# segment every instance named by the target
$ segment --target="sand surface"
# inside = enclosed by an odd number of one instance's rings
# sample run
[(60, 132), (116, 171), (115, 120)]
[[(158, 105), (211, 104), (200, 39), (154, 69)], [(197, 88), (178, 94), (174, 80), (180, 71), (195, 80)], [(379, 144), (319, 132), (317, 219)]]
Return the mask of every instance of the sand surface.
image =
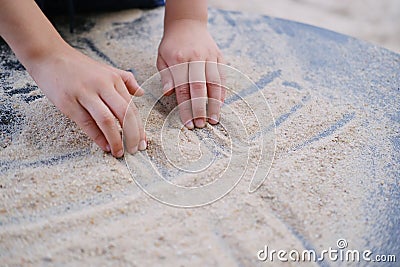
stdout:
[[(1, 82), (2, 128), (0, 158), (0, 260), (4, 265), (115, 266), (266, 266), (257, 260), (257, 252), (266, 245), (273, 249), (313, 249), (318, 252), (335, 246), (338, 238), (345, 238), (351, 249), (370, 249), (377, 253), (399, 253), (399, 145), (398, 119), (399, 55), (380, 48), (348, 37), (306, 26), (260, 16), (212, 10), (210, 14), (210, 27), (229, 64), (246, 74), (254, 81), (268, 101), (269, 107), (258, 104), (257, 92), (243, 91), (239, 82), (234, 90), (242, 92), (245, 101), (267, 115), (273, 114), (276, 127), (264, 127), (261, 132), (275, 145), (270, 172), (262, 186), (253, 194), (248, 193), (251, 176), (245, 176), (227, 196), (212, 204), (193, 209), (174, 208), (158, 202), (148, 196), (135, 184), (124, 162), (102, 152), (47, 100), (4, 45), (1, 49)], [(155, 73), (156, 50), (162, 31), (162, 8), (149, 12), (131, 11), (87, 17), (74, 35), (67, 34), (66, 27), (60, 27), (68, 41), (83, 52), (97, 59), (134, 72), (141, 84)], [(185, 132), (177, 140), (178, 145), (192, 143), (194, 152), (205, 132), (218, 143), (229, 144), (229, 134), (235, 142), (246, 137), (237, 131), (224, 135), (223, 126), (234, 128), (233, 115), (226, 110), (221, 126), (193, 132)], [(161, 108), (154, 110), (148, 124), (150, 144), (146, 155), (153, 156), (154, 164), (168, 170), (172, 168), (157, 157), (160, 141), (156, 131), (168, 114)], [(171, 180), (184, 185), (200, 185), (213, 177), (205, 171), (193, 180), (169, 171)], [(229, 107), (251, 121), (252, 115), (248, 107), (231, 96), (226, 99)], [(238, 124), (239, 129), (258, 132), (258, 127)], [(340, 262), (307, 263), (303, 265), (344, 265)], [(253, 167), (251, 163), (238, 161), (236, 168)], [(136, 100), (139, 106), (151, 104), (151, 99)], [(163, 99), (165, 107), (172, 109), (173, 99)], [(281, 266), (281, 262), (273, 262), (271, 266)], [(286, 263), (294, 267), (300, 263)]]
[(229, 10), (241, 11), (256, 14), (262, 14), (301, 22), (328, 29), (345, 34), (380, 45), (398, 53), (400, 52), (400, 1), (396, 0), (384, 0), (380, 1), (368, 0), (338, 1), (302, 0), (282, 0), (278, 1), (270, 0), (254, 0), (242, 1), (220, 0), (209, 0), (210, 6)]

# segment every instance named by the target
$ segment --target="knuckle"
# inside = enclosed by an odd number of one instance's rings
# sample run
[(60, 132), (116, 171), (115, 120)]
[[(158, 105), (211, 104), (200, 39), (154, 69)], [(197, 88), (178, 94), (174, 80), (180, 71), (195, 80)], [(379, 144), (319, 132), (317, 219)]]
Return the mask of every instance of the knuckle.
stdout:
[(115, 120), (111, 115), (107, 114), (101, 114), (98, 121), (100, 122), (98, 123), (105, 125), (107, 127), (109, 127), (114, 126), (115, 122)]
[(177, 94), (181, 95), (182, 96), (189, 96), (190, 98), (190, 93), (189, 88), (187, 84), (183, 85), (182, 85), (178, 87), (175, 89)]
[(207, 77), (207, 82), (208, 86), (212, 87), (210, 88), (215, 88), (219, 86), (221, 82), (218, 76), (214, 75), (211, 75)]
[(127, 75), (127, 77), (132, 78), (134, 78), (134, 74), (130, 71), (126, 71)]
[(86, 129), (93, 127), (95, 123), (91, 118), (84, 118), (84, 119), (77, 122), (78, 123), (80, 124), (81, 128)]
[(126, 82), (133, 80), (135, 80), (135, 78), (132, 72), (127, 71), (125, 76)]
[(117, 81), (119, 78), (120, 80), (120, 75), (117, 73), (113, 71), (113, 72), (110, 73), (110, 76), (113, 82), (114, 80), (114, 82)]
[(201, 59), (201, 55), (202, 55), (201, 51), (198, 50), (198, 49), (194, 49), (191, 51), (192, 59), (196, 61), (200, 61)]
[(191, 89), (195, 91), (201, 91), (205, 90), (205, 84), (203, 83), (196, 82), (191, 84)]
[(209, 98), (219, 98), (221, 94), (221, 87), (217, 85), (208, 85), (208, 94)]
[(103, 136), (101, 132), (99, 132), (93, 137), (93, 141), (96, 143), (97, 143), (103, 140)]
[(173, 53), (173, 57), (178, 63), (182, 63), (186, 62), (186, 59), (184, 55), (183, 51), (177, 51)]

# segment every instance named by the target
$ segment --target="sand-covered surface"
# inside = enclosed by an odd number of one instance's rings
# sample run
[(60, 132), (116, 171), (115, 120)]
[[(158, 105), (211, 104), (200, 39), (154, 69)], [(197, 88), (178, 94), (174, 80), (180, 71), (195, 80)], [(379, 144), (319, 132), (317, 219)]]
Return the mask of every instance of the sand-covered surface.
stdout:
[[(2, 47), (0, 104), (3, 111), (0, 156), (0, 257), (1, 265), (112, 266), (263, 266), (267, 264), (257, 260), (257, 252), (266, 245), (273, 249), (313, 249), (317, 251), (334, 247), (339, 238), (345, 238), (352, 249), (370, 249), (377, 253), (398, 253), (399, 249), (399, 146), (398, 117), (399, 55), (347, 37), (305, 26), (259, 16), (210, 10), (210, 29), (230, 65), (240, 70), (258, 85), (270, 106), (254, 106), (264, 110), (266, 115), (273, 114), (275, 127), (262, 128), (267, 140), (274, 139), (273, 161), (267, 179), (255, 193), (247, 193), (251, 176), (246, 176), (227, 196), (212, 204), (192, 209), (175, 208), (159, 203), (144, 193), (133, 181), (124, 160), (118, 160), (100, 150), (70, 121), (62, 115), (40, 92), (6, 47)], [(162, 8), (151, 12), (131, 11), (88, 17), (74, 35), (64, 34), (69, 42), (92, 57), (134, 72), (139, 82), (144, 82), (155, 73), (156, 50), (162, 31)], [(168, 114), (162, 109), (156, 109), (148, 126), (150, 144), (147, 152), (160, 167), (171, 168), (156, 157), (160, 145), (156, 130)], [(219, 142), (229, 144), (222, 128), (208, 126), (205, 130), (184, 133), (176, 142), (198, 147), (204, 132)], [(252, 117), (247, 108), (231, 96), (227, 98), (229, 107), (248, 119)], [(250, 106), (257, 103), (257, 91), (242, 95)], [(228, 111), (222, 115), (222, 125), (235, 126)], [(182, 184), (202, 184), (197, 180), (189, 180), (183, 178)], [(152, 104), (144, 98), (135, 100), (140, 105)], [(252, 164), (244, 160), (236, 168), (241, 169)], [(343, 262), (323, 262), (319, 265), (343, 265)], [(173, 100), (164, 99), (164, 104), (171, 109)], [(209, 183), (210, 175), (203, 171), (203, 178)], [(235, 131), (236, 140), (240, 140), (241, 134)], [(303, 266), (318, 265), (307, 261)], [(169, 177), (172, 182), (182, 176)], [(241, 91), (240, 82), (234, 90)], [(281, 261), (271, 265), (281, 266)], [(300, 265), (292, 262), (288, 266)]]
[(220, 0), (208, 0), (212, 7), (255, 14), (260, 14), (297, 21), (328, 29), (348, 35), (377, 44), (398, 53), (400, 52), (400, 1), (396, 0), (383, 0), (379, 1), (369, 0), (337, 1), (303, 0), (282, 0), (278, 1), (270, 0), (254, 0), (242, 1)]

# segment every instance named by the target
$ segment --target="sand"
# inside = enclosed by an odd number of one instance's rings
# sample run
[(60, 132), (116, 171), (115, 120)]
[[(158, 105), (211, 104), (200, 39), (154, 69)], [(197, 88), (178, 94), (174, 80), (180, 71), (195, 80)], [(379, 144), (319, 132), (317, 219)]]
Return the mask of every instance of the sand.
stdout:
[(377, 44), (398, 53), (400, 52), (400, 2), (396, 0), (386, 0), (380, 1), (366, 0), (344, 1), (330, 1), (308, 0), (299, 1), (289, 0), (283, 0), (279, 1), (267, 0), (233, 1), (227, 0), (209, 0), (210, 6), (229, 10), (246, 12), (254, 14), (260, 14), (297, 21), (328, 29), (348, 35)]
[[(399, 164), (393, 158), (396, 151), (390, 140), (398, 135), (389, 114), (395, 114), (396, 93), (392, 90), (398, 83), (398, 74), (394, 71), (398, 66), (399, 56), (374, 46), (336, 35), (325, 35), (312, 28), (299, 28), (261, 17), (211, 10), (211, 31), (220, 45), (229, 64), (244, 73), (259, 86), (269, 105), (260, 105), (258, 94), (248, 94), (244, 98), (254, 110), (265, 114), (262, 126), (251, 124), (252, 113), (247, 105), (228, 96), (228, 106), (249, 121), (241, 125), (232, 122), (235, 114), (226, 109), (222, 116), (222, 125), (192, 132), (168, 130), (168, 123), (164, 129), (177, 143), (166, 143), (171, 151), (190, 143), (191, 150), (182, 150), (195, 169), (202, 136), (206, 135), (226, 149), (248, 138), (239, 132), (257, 133), (261, 127), (269, 143), (270, 161), (264, 166), (271, 167), (266, 180), (255, 193), (248, 193), (252, 175), (246, 175), (228, 195), (212, 204), (192, 209), (170, 207), (151, 198), (136, 185), (124, 161), (116, 159), (100, 150), (44, 97), (24, 70), (15, 67), (15, 58), (2, 46), (2, 105), (10, 110), (9, 121), (2, 130), (0, 157), (0, 204), (0, 259), (5, 266), (32, 265), (189, 266), (265, 266), (257, 258), (257, 252), (266, 245), (273, 249), (314, 249), (318, 251), (334, 247), (339, 238), (345, 238), (352, 249), (371, 249), (383, 253), (396, 253), (399, 243), (395, 231), (399, 216), (395, 194), (398, 182), (394, 171)], [(141, 84), (155, 73), (155, 53), (162, 30), (162, 8), (151, 12), (131, 11), (89, 17), (74, 35), (67, 34), (66, 26), (60, 29), (71, 44), (94, 58), (133, 71)], [(168, 170), (173, 168), (160, 157), (160, 125), (167, 116), (165, 109), (154, 109), (147, 125), (149, 149), (141, 155), (148, 155), (157, 166)], [(218, 164), (197, 176), (186, 177), (169, 171), (169, 179), (186, 186), (203, 185), (214, 181), (212, 176), (219, 174), (231, 152), (218, 158)], [(313, 69), (309, 64), (307, 50), (301, 50), (307, 43), (316, 54), (318, 44), (325, 53), (328, 46), (332, 54), (337, 53), (336, 66), (322, 63)], [(249, 161), (235, 161), (234, 171), (254, 167), (254, 157)], [(296, 34), (289, 35), (293, 29), (314, 42), (297, 42), (298, 52), (293, 47)], [(134, 99), (141, 108), (142, 116), (147, 116), (144, 107), (152, 104), (152, 98)], [(381, 60), (366, 67), (358, 60), (359, 55)], [(365, 94), (375, 97), (377, 91), (385, 101), (367, 102)], [(149, 170), (130, 162), (129, 167), (140, 173)], [(12, 89), (31, 88), (27, 93), (8, 94)], [(173, 98), (165, 98), (163, 105), (173, 110)], [(349, 74), (345, 62), (352, 62), (353, 74)], [(238, 83), (232, 88), (238, 92), (244, 84)], [(269, 128), (271, 113), (276, 127)], [(267, 32), (269, 43), (261, 42)], [(378, 107), (387, 110), (385, 114), (378, 112)], [(274, 262), (271, 266), (281, 266), (281, 262)], [(234, 31), (241, 33), (232, 38)], [(318, 264), (306, 262), (305, 266)], [(320, 61), (327, 59), (321, 54)], [(287, 266), (298, 266), (292, 262)]]

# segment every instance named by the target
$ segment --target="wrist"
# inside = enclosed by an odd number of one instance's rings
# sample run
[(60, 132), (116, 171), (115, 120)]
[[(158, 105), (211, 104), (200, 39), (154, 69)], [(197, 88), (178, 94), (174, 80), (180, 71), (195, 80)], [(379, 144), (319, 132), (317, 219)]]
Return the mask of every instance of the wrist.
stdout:
[(205, 25), (207, 25), (208, 17), (207, 0), (196, 0), (192, 1), (184, 0), (167, 0), (165, 7), (165, 15), (164, 22), (165, 26), (176, 21), (184, 21), (188, 20), (192, 21), (196, 21)]
[(47, 58), (62, 52), (68, 49), (69, 45), (65, 41), (60, 38), (54, 38), (45, 40), (47, 41), (38, 40), (31, 42), (28, 46), (24, 46), (21, 50), (17, 51), (16, 52), (19, 57), (21, 61), (41, 61)]
[[(201, 21), (203, 20), (191, 19), (173, 19), (175, 20), (170, 20), (169, 23), (165, 23), (164, 27), (163, 38), (167, 36), (181, 36), (189, 34), (190, 35), (199, 36), (203, 35), (204, 32), (208, 32), (207, 26), (207, 22)], [(175, 38), (177, 37), (173, 37), (171, 38)]]
[[(179, 28), (177, 29), (174, 29), (179, 32), (182, 30), (188, 29), (195, 27), (201, 27), (207, 29), (207, 21), (200, 20), (196, 19), (188, 18), (181, 18), (177, 19), (169, 20), (168, 23), (165, 23), (164, 28), (164, 33), (168, 32), (170, 29), (175, 28)], [(184, 27), (181, 29), (179, 29), (180, 28), (178, 27)]]
[(15, 51), (17, 56), (21, 62), (25, 67), (30, 74), (34, 73), (34, 69), (45, 63), (57, 58), (66, 54), (71, 50), (74, 49), (66, 43), (61, 37), (51, 40), (41, 41), (32, 43), (28, 46), (19, 51)]
[(37, 83), (39, 83), (38, 76), (40, 79), (40, 74), (47, 71), (61, 66), (65, 66), (69, 64), (68, 62), (75, 56), (76, 50), (70, 46), (65, 42), (61, 42), (56, 44), (51, 48), (42, 46), (37, 48), (32, 48), (30, 52), (26, 54), (24, 58), (19, 59), (26, 69), (26, 70), (35, 81)]

